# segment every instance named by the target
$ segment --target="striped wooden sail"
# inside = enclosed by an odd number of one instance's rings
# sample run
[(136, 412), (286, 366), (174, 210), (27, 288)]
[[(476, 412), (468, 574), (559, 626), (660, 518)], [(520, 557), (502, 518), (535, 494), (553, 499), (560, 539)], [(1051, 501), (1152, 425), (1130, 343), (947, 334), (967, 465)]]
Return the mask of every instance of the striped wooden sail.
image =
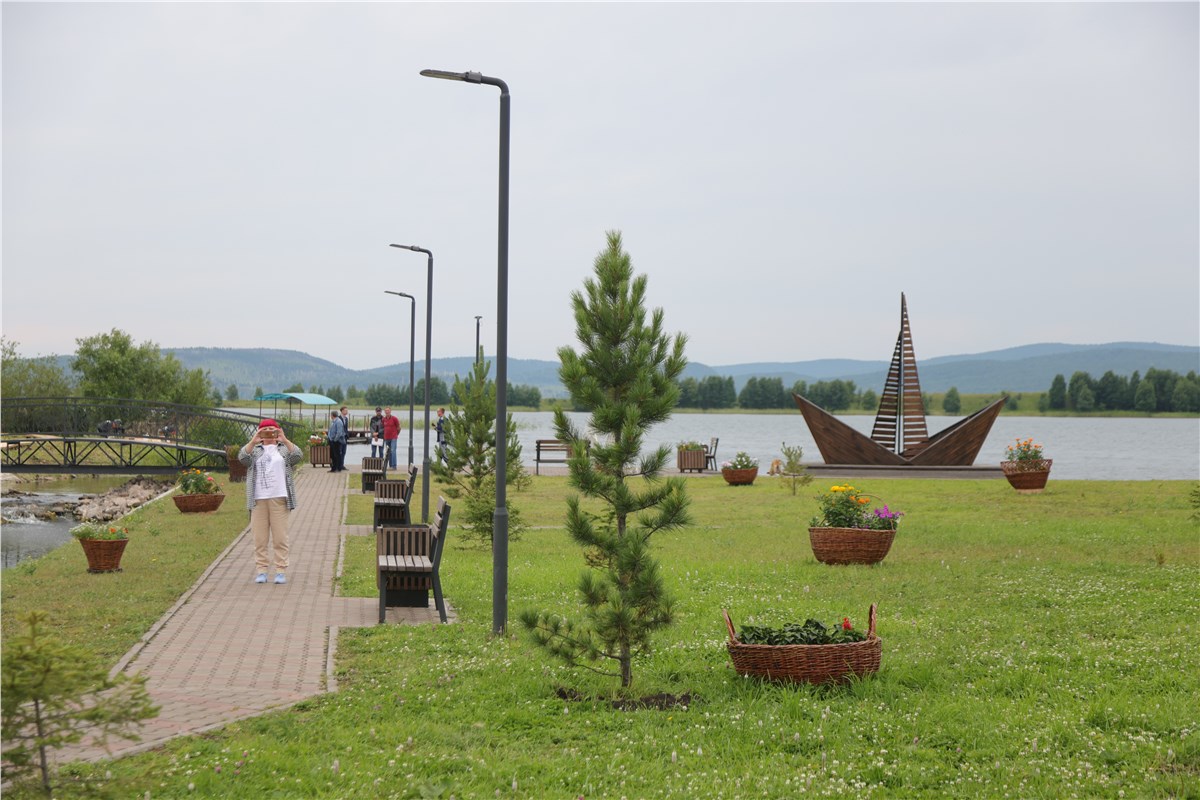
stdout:
[(925, 447), (929, 439), (923, 407), (921, 392), (905, 297), (901, 294), (901, 326), (870, 439), (896, 454), (911, 458)]

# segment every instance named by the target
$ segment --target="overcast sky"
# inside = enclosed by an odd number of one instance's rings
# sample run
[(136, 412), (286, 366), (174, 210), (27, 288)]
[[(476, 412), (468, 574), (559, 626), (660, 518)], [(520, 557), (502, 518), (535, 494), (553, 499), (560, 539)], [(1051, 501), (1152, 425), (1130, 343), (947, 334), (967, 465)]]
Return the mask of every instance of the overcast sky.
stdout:
[(897, 331), (900, 292), (906, 292), (918, 358), (980, 352), (1035, 342), (1200, 344), (1200, 67), (1197, 4), (212, 4), (3, 3), (3, 335), (27, 355), (74, 352), (76, 339), (116, 328), (163, 346), (294, 348), (357, 370), (408, 360), (409, 304), (384, 289), (417, 295), (417, 353), (424, 349), (426, 263), (422, 254), (388, 248), (393, 241), (434, 251), (433, 356), (470, 356), (479, 314), (486, 353), (495, 353), (498, 89), (419, 77), (420, 69), (471, 70), (505, 79), (512, 92), (510, 357), (553, 359), (559, 345), (576, 345), (568, 295), (581, 287), (609, 229), (621, 230), (636, 270), (649, 276), (649, 304), (665, 309), (667, 329), (689, 335), (688, 358), (708, 365), (829, 358), (890, 359)]

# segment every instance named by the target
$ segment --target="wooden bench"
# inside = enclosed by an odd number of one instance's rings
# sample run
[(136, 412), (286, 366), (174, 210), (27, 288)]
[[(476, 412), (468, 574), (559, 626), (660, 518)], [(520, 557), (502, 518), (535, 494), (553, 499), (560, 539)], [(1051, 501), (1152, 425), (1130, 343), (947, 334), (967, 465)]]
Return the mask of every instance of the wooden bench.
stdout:
[(410, 514), (407, 500), (407, 481), (403, 479), (380, 479), (375, 482), (373, 489), (375, 495), (373, 509), (373, 529), (377, 530), (382, 524), (396, 524), (405, 525), (411, 522)]
[[(572, 454), (571, 445), (568, 441), (553, 439), (536, 440), (535, 463), (535, 474), (540, 474), (539, 467), (540, 463), (566, 463)], [(551, 458), (544, 455), (545, 454), (561, 454), (561, 458)], [(590, 451), (590, 442), (585, 446)]]
[(364, 457), (362, 460), (362, 478), (361, 488), (362, 492), (373, 492), (376, 482), (387, 478), (387, 463), (386, 459), (379, 457)]
[(377, 585), (379, 592), (379, 623), (385, 622), (387, 606), (428, 608), (429, 589), (433, 590), (434, 600), (441, 622), (448, 622), (440, 579), (439, 571), (451, 508), (443, 498), (439, 498), (437, 510), (431, 525), (396, 525), (386, 524), (377, 529)]

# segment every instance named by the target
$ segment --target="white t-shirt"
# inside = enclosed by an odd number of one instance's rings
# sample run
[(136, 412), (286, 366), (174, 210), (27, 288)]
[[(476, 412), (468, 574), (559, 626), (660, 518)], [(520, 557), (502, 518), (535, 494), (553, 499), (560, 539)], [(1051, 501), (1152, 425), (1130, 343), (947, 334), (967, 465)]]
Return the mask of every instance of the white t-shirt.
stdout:
[(287, 492), (285, 468), (285, 460), (278, 445), (269, 445), (263, 447), (263, 453), (256, 462), (254, 496), (255, 500), (287, 497)]

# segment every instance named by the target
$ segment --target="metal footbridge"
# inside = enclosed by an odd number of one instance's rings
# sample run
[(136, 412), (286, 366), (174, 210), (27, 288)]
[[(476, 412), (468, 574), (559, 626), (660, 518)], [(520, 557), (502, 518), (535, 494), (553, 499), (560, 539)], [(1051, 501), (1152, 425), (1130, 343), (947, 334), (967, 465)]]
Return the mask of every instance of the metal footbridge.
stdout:
[[(169, 474), (192, 468), (208, 471), (227, 471), (226, 447), (246, 443), (257, 428), (260, 416), (213, 408), (128, 399), (61, 397), (19, 397), (4, 400), (0, 413), (0, 469), (15, 473)], [(297, 426), (293, 421), (279, 421), (291, 439)]]

